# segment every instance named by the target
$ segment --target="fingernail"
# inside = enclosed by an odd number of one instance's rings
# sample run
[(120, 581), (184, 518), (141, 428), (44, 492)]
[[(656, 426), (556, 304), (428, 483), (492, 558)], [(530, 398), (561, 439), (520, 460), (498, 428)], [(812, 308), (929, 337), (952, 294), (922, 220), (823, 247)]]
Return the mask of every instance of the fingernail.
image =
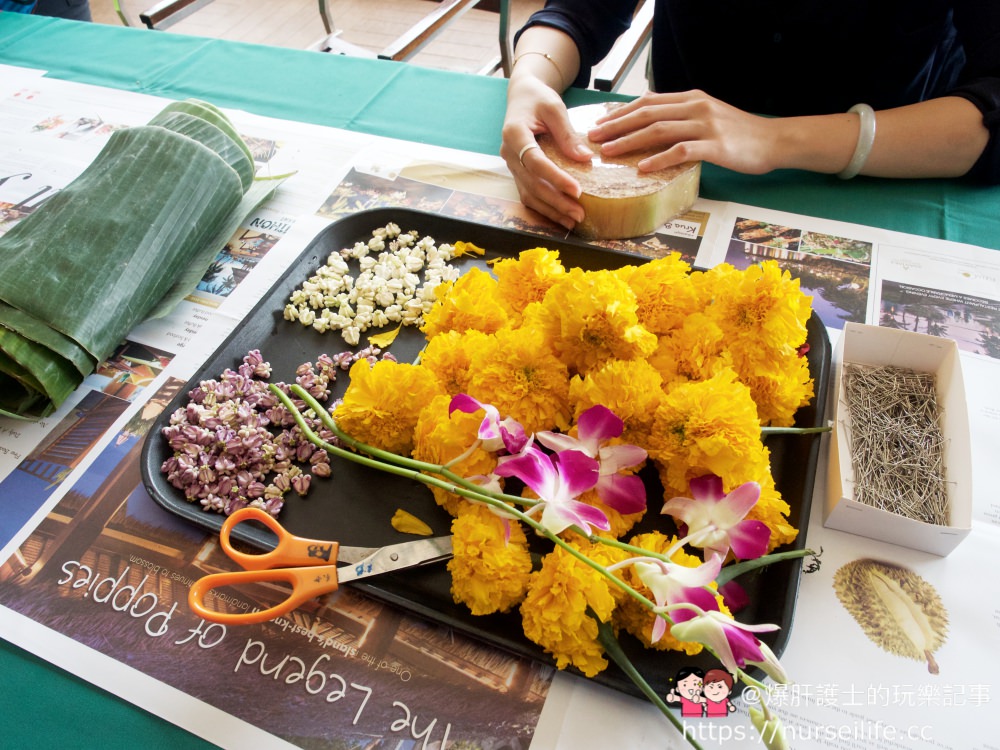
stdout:
[(577, 154), (582, 157), (589, 158), (593, 156), (592, 150), (586, 146), (582, 144), (578, 144), (575, 149)]

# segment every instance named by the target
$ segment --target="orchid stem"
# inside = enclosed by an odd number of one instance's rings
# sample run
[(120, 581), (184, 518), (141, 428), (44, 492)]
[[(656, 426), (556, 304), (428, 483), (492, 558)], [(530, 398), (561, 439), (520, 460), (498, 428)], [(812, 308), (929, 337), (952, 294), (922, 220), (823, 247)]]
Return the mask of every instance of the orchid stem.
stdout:
[(685, 732), (682, 724), (675, 714), (666, 704), (635, 667), (622, 648), (609, 624), (603, 622), (590, 610), (589, 615), (596, 621), (598, 630), (598, 638), (608, 655), (616, 664), (632, 681), (649, 701), (669, 720), (695, 750), (702, 750), (702, 746), (692, 737)]
[[(304, 401), (329, 429), (343, 442), (367, 455), (329, 444), (316, 435), (287, 394), (275, 386), (269, 387), (290, 412), (301, 430), (309, 441), (332, 454), (364, 465), (440, 488), (471, 500), (485, 503), (509, 513), (600, 574), (651, 611), (655, 604), (596, 562), (510, 503), (526, 503), (525, 498), (490, 492), (479, 486), (458, 477), (443, 467), (411, 459), (364, 444), (343, 433), (320, 403), (298, 385), (292, 385), (291, 390)], [(604, 541), (602, 537), (592, 537), (581, 530), (583, 536)], [(424, 472), (440, 474), (446, 478), (442, 479)]]
[(813, 434), (817, 433), (830, 432), (833, 428), (829, 425), (814, 427), (762, 427), (761, 432), (762, 438), (769, 435), (790, 434), (798, 435), (805, 434)]
[(808, 549), (792, 550), (765, 555), (758, 558), (746, 560), (726, 566), (720, 572), (716, 579), (720, 586), (747, 572), (778, 562), (786, 560), (803, 558), (815, 555), (815, 551)]

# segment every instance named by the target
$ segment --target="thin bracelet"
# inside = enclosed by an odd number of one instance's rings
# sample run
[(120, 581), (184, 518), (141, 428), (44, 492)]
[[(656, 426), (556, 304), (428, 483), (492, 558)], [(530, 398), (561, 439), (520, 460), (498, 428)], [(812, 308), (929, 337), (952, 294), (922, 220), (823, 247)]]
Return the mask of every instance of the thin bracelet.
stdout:
[(559, 76), (559, 82), (561, 87), (565, 79), (562, 69), (552, 56), (548, 53), (540, 51), (526, 51), (515, 57), (511, 65), (511, 71), (513, 72), (514, 68), (519, 60), (528, 55), (539, 55), (543, 57), (551, 63)]
[(867, 104), (859, 103), (851, 108), (847, 112), (858, 114), (860, 119), (859, 134), (855, 150), (849, 164), (837, 176), (844, 180), (850, 179), (858, 175), (865, 164), (872, 148), (876, 133), (876, 117), (873, 108)]

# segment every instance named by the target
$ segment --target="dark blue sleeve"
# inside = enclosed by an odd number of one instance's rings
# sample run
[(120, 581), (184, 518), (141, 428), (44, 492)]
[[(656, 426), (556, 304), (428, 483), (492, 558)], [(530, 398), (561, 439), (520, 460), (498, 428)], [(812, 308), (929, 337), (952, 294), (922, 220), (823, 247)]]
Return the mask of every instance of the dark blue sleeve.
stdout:
[(592, 67), (607, 55), (616, 40), (630, 25), (638, 0), (547, 0), (544, 8), (533, 14), (525, 25), (515, 36), (514, 45), (523, 31), (532, 26), (547, 26), (561, 30), (573, 39), (578, 49), (581, 61), (579, 73), (571, 85), (586, 88), (590, 83)]
[(954, 10), (954, 22), (966, 56), (966, 61), (958, 86), (949, 93), (969, 100), (982, 112), (984, 124), (990, 132), (990, 139), (982, 155), (967, 175), (973, 178), (991, 184), (1000, 184), (1000, 3), (975, 0), (956, 0)]

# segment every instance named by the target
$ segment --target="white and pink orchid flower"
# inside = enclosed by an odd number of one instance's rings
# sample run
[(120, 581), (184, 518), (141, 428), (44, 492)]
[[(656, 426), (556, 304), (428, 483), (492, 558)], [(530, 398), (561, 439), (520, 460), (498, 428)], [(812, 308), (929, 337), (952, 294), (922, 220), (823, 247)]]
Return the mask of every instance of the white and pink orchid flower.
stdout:
[(647, 459), (647, 451), (636, 445), (605, 445), (609, 441), (622, 435), (624, 426), (623, 421), (604, 405), (596, 405), (581, 413), (577, 421), (577, 437), (549, 431), (538, 432), (535, 436), (539, 442), (554, 451), (578, 450), (600, 462), (600, 477), (596, 486), (596, 491), (603, 502), (620, 513), (629, 514), (640, 512), (646, 509), (646, 494), (644, 482), (637, 475), (619, 474), (620, 470), (637, 466)]
[(530, 439), (521, 424), (509, 417), (501, 419), (499, 411), (496, 407), (481, 402), (466, 394), (457, 394), (452, 399), (449, 406), (449, 415), (456, 410), (471, 414), (482, 409), (487, 414), (478, 428), (477, 436), (482, 442), (482, 447), (489, 452), (504, 450), (512, 454), (520, 453), (526, 446)]
[(495, 468), (494, 473), (504, 477), (516, 477), (537, 494), (540, 501), (530, 513), (541, 507), (541, 517), (539, 521), (548, 531), (557, 534), (574, 524), (590, 535), (591, 527), (605, 531), (610, 529), (610, 524), (606, 515), (597, 508), (576, 500), (579, 495), (594, 487), (599, 477), (599, 465), (596, 460), (579, 451), (568, 450), (550, 456), (535, 445), (531, 445), (516, 456), (509, 457)]
[(724, 558), (731, 549), (738, 559), (754, 559), (766, 553), (771, 532), (763, 521), (744, 519), (748, 512), (753, 508), (760, 496), (760, 486), (755, 482), (744, 483), (727, 494), (723, 492), (723, 485), (720, 477), (710, 474), (690, 480), (689, 487), (693, 498), (675, 497), (665, 503), (661, 513), (670, 515), (687, 526), (688, 543), (704, 550), (706, 558), (712, 553)]
[[(633, 558), (623, 564), (633, 564), (640, 579), (652, 592), (657, 609), (677, 607), (677, 605), (694, 605), (694, 609), (685, 606), (670, 610), (670, 617), (675, 623), (695, 616), (694, 612), (717, 608), (715, 593), (707, 587), (718, 577), (722, 564), (722, 558), (715, 556), (695, 568), (654, 558)], [(655, 643), (666, 633), (667, 621), (658, 615), (653, 626), (650, 642)]]
[(777, 680), (787, 682), (787, 676), (772, 651), (753, 634), (779, 630), (777, 625), (770, 624), (750, 625), (739, 623), (716, 609), (708, 611), (703, 610), (686, 620), (678, 621), (676, 609), (669, 612), (675, 621), (671, 628), (671, 634), (679, 640), (700, 643), (709, 648), (727, 670), (733, 673), (748, 666), (758, 666)]

